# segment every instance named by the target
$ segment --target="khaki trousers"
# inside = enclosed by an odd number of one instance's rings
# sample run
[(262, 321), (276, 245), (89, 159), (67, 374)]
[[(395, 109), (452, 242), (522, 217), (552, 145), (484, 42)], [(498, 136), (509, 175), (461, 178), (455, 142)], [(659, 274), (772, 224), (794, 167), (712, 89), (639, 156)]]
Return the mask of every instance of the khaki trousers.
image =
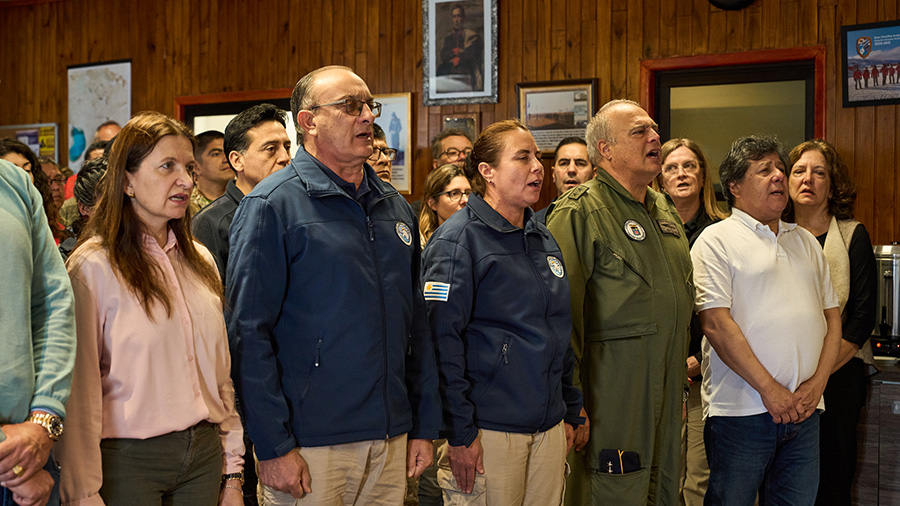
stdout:
[(457, 487), (449, 465), (449, 448), (446, 443), (439, 451), (438, 482), (444, 491), (444, 506), (554, 506), (562, 504), (565, 486), (566, 454), (566, 442), (564, 425), (561, 421), (557, 426), (538, 434), (523, 434), (484, 430), (480, 430), (478, 436), (484, 452), (483, 459), (485, 475), (476, 475), (475, 486), (471, 494), (463, 494)]
[(310, 468), (312, 492), (298, 499), (288, 494), (280, 492), (259, 483), (259, 505), (264, 506), (332, 506), (373, 505), (396, 506), (403, 504), (406, 484), (407, 435), (403, 434), (387, 440), (374, 440), (319, 447), (306, 447), (298, 450)]
[(690, 393), (687, 403), (686, 418), (682, 428), (682, 478), (681, 504), (687, 506), (702, 506), (709, 479), (709, 469), (707, 461), (703, 437), (704, 424), (701, 397), (701, 381), (691, 383)]

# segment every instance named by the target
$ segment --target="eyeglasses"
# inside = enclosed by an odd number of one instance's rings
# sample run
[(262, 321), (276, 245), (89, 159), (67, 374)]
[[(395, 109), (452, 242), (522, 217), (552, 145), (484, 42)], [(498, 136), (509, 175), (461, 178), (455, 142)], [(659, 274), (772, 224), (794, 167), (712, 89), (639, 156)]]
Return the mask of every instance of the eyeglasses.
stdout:
[(49, 178), (49, 183), (52, 184), (62, 185), (66, 183), (66, 178), (62, 176), (56, 176), (58, 177)]
[(367, 105), (375, 118), (380, 117), (382, 108), (382, 104), (371, 100), (365, 101), (350, 97), (348, 98), (333, 102), (313, 106), (309, 108), (310, 111), (327, 106), (342, 106), (347, 114), (353, 116), (361, 116), (363, 109), (363, 105)]
[(469, 189), (465, 190), (452, 190), (438, 193), (435, 196), (436, 199), (442, 195), (447, 195), (448, 199), (452, 202), (459, 202), (462, 196), (464, 195), (468, 198), (472, 190)]
[(439, 154), (439, 158), (445, 156), (451, 159), (458, 159), (461, 153), (464, 158), (467, 155), (472, 152), (472, 148), (466, 148), (463, 150), (459, 150), (454, 148), (450, 148)]
[(697, 172), (700, 168), (700, 166), (692, 161), (685, 161), (682, 165), (672, 164), (668, 164), (663, 166), (661, 170), (662, 174), (667, 175), (673, 175), (677, 173), (678, 169), (683, 169), (687, 173), (693, 173)]
[(398, 151), (397, 149), (389, 148), (381, 148), (375, 147), (372, 155), (367, 160), (374, 162), (378, 161), (381, 155), (382, 154), (392, 161), (394, 160)]

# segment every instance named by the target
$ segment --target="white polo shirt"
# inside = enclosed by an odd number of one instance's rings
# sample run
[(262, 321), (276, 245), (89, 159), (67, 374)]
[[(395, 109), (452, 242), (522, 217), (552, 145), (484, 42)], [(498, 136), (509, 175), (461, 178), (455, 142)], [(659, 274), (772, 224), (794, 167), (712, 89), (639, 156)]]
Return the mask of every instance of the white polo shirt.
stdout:
[[(777, 236), (770, 228), (739, 209), (733, 209), (731, 217), (706, 228), (691, 249), (696, 290), (695, 308), (698, 312), (713, 308), (730, 308), (731, 316), (741, 329), (756, 357), (776, 381), (792, 392), (815, 373), (827, 328), (823, 310), (838, 306), (838, 300), (832, 285), (822, 248), (813, 235), (801, 227), (780, 221)], [(702, 361), (704, 416), (747, 416), (767, 412), (757, 391), (724, 363), (705, 337)], [(824, 401), (820, 400), (818, 408), (824, 410)]]

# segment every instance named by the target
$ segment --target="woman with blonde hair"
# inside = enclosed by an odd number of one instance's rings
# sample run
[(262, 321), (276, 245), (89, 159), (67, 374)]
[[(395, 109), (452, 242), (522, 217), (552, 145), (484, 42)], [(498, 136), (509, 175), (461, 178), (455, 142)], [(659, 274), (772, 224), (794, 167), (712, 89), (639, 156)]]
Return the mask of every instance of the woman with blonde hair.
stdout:
[(222, 301), (222, 287), (211, 254), (191, 237), (188, 209), (192, 187), (194, 137), (185, 125), (157, 112), (140, 113), (125, 125), (112, 146), (106, 175), (101, 182), (101, 196), (67, 265), (75, 296), (77, 352), (65, 437), (60, 443), (62, 504), (152, 505), (167, 504), (236, 506), (242, 503), (243, 431), (235, 408)]
[(455, 164), (446, 164), (429, 173), (425, 181), (423, 203), (419, 216), (419, 227), (421, 238), (421, 244), (423, 248), (435, 230), (455, 212), (465, 207), (472, 189), (463, 169)]

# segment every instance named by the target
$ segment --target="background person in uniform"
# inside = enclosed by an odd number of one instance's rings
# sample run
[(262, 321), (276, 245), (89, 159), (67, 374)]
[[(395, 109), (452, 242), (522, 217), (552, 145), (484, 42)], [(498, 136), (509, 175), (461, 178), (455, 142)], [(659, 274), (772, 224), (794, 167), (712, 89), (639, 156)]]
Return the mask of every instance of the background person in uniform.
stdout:
[(864, 226), (852, 218), (856, 192), (846, 165), (834, 147), (826, 141), (817, 139), (801, 143), (791, 151), (789, 157), (791, 168), (788, 176), (789, 202), (784, 214), (785, 221), (794, 222), (812, 233), (823, 247), (842, 316), (842, 336), (838, 358), (824, 391), (825, 410), (820, 417), (820, 477), (816, 505), (845, 505), (851, 503), (851, 492), (857, 464), (857, 427), (861, 409), (866, 400), (866, 364), (875, 365), (869, 340), (876, 320), (876, 300), (877, 282), (876, 261), (868, 234)]
[(197, 163), (194, 175), (194, 181), (195, 185), (191, 195), (191, 213), (195, 214), (225, 193), (227, 183), (235, 178), (224, 151), (224, 134), (218, 131), (210, 130), (197, 135), (197, 146), (194, 153)]
[(527, 127), (514, 119), (491, 124), (479, 137), (467, 161), (466, 171), (475, 190), (466, 207), (455, 213), (433, 234), (424, 253), (423, 291), (437, 350), (447, 438), (446, 446), (440, 450), (438, 481), (444, 492), (445, 504), (508, 504), (544, 506), (562, 503), (565, 480), (565, 455), (574, 443), (574, 426), (581, 424), (582, 394), (573, 385), (574, 358), (570, 344), (571, 322), (566, 274), (558, 247), (544, 225), (534, 220), (530, 207), (540, 198), (543, 175), (540, 152)]
[(703, 394), (706, 423), (704, 433), (710, 476), (704, 505), (752, 505), (758, 493), (760, 504), (813, 505), (819, 476), (819, 409), (823, 409), (822, 394), (834, 366), (840, 344), (841, 321), (837, 301), (821, 246), (807, 230), (779, 220), (788, 200), (785, 174), (787, 158), (779, 142), (772, 137), (750, 136), (736, 140), (720, 165), (720, 179), (732, 216), (705, 229), (691, 249), (697, 294), (696, 305), (704, 334)]
[(235, 410), (221, 287), (211, 254), (190, 235), (189, 197), (192, 186), (191, 170), (194, 163), (194, 137), (185, 125), (157, 112), (142, 112), (133, 117), (114, 140), (97, 207), (67, 265), (75, 296), (77, 347), (72, 393), (68, 406), (71, 430), (60, 446), (62, 501), (66, 504), (127, 505), (142, 506), (174, 504), (237, 506), (241, 504), (240, 484), (244, 450), (239, 416)]
[[(0, 505), (44, 506), (51, 498), (57, 469), (49, 457), (52, 445), (62, 433), (75, 358), (74, 306), (71, 286), (47, 223), (43, 208), (43, 199), (25, 172), (10, 162), (0, 159), (0, 252), (4, 260), (4, 267), (0, 273), (0, 284), (6, 292), (0, 305), (0, 369), (3, 373), (0, 377)], [(59, 504), (58, 492), (51, 503)]]
[(693, 295), (690, 283), (691, 266), (687, 241), (679, 215), (664, 195), (647, 187), (661, 170), (660, 142), (656, 124), (636, 102), (616, 99), (604, 105), (587, 126), (587, 143), (592, 163), (599, 167), (595, 178), (569, 192), (555, 202), (548, 214), (548, 227), (561, 248), (569, 278), (573, 321), (573, 347), (576, 359), (576, 384), (581, 386), (590, 423), (588, 452), (569, 458), (574, 470), (567, 483), (567, 505), (600, 504), (642, 505), (678, 503), (680, 464), (680, 435), (686, 378), (685, 369)]
[(373, 154), (368, 158), (368, 162), (375, 171), (377, 176), (386, 183), (390, 183), (392, 174), (392, 162), (397, 153), (396, 149), (388, 147), (384, 131), (378, 124), (373, 124)]
[[(554, 164), (551, 169), (551, 177), (556, 189), (556, 196), (554, 200), (567, 191), (587, 181), (596, 175), (596, 169), (590, 161), (585, 140), (579, 137), (567, 137), (560, 141), (556, 148), (554, 155)], [(537, 219), (544, 224), (549, 206), (536, 212)]]
[[(706, 157), (698, 144), (689, 139), (670, 139), (661, 148), (662, 167), (660, 175), (654, 180), (654, 189), (661, 189), (672, 199), (684, 227), (689, 246), (693, 246), (696, 239), (707, 226), (728, 216), (717, 206), (715, 192)], [(686, 365), (690, 388), (682, 434), (682, 453), (681, 502), (688, 506), (701, 506), (707, 487), (709, 472), (703, 440), (703, 412), (701, 398), (701, 342), (703, 337), (699, 319), (695, 312), (692, 316), (690, 331), (691, 335)]]
[(292, 113), (302, 145), (289, 166), (264, 180), (242, 200), (232, 225), (226, 283), (230, 310), (229, 331), (244, 411), (259, 462), (260, 502), (267, 505), (402, 504), (407, 476), (417, 476), (432, 461), (432, 442), (441, 426), (436, 367), (419, 281), (420, 257), (416, 222), (408, 204), (394, 188), (382, 182), (365, 162), (372, 153), (372, 124), (381, 111), (364, 81), (347, 67), (330, 66), (314, 70), (299, 80), (292, 95)]
[(291, 142), (286, 130), (286, 113), (271, 104), (265, 103), (253, 106), (239, 113), (226, 125), (223, 149), (236, 177), (227, 183), (225, 194), (205, 208), (194, 218), (192, 227), (195, 237), (209, 249), (216, 259), (216, 265), (222, 279), (225, 279), (229, 248), (229, 235), (232, 221), (238, 206), (244, 197), (261, 181), (274, 172), (286, 167), (290, 160)]

